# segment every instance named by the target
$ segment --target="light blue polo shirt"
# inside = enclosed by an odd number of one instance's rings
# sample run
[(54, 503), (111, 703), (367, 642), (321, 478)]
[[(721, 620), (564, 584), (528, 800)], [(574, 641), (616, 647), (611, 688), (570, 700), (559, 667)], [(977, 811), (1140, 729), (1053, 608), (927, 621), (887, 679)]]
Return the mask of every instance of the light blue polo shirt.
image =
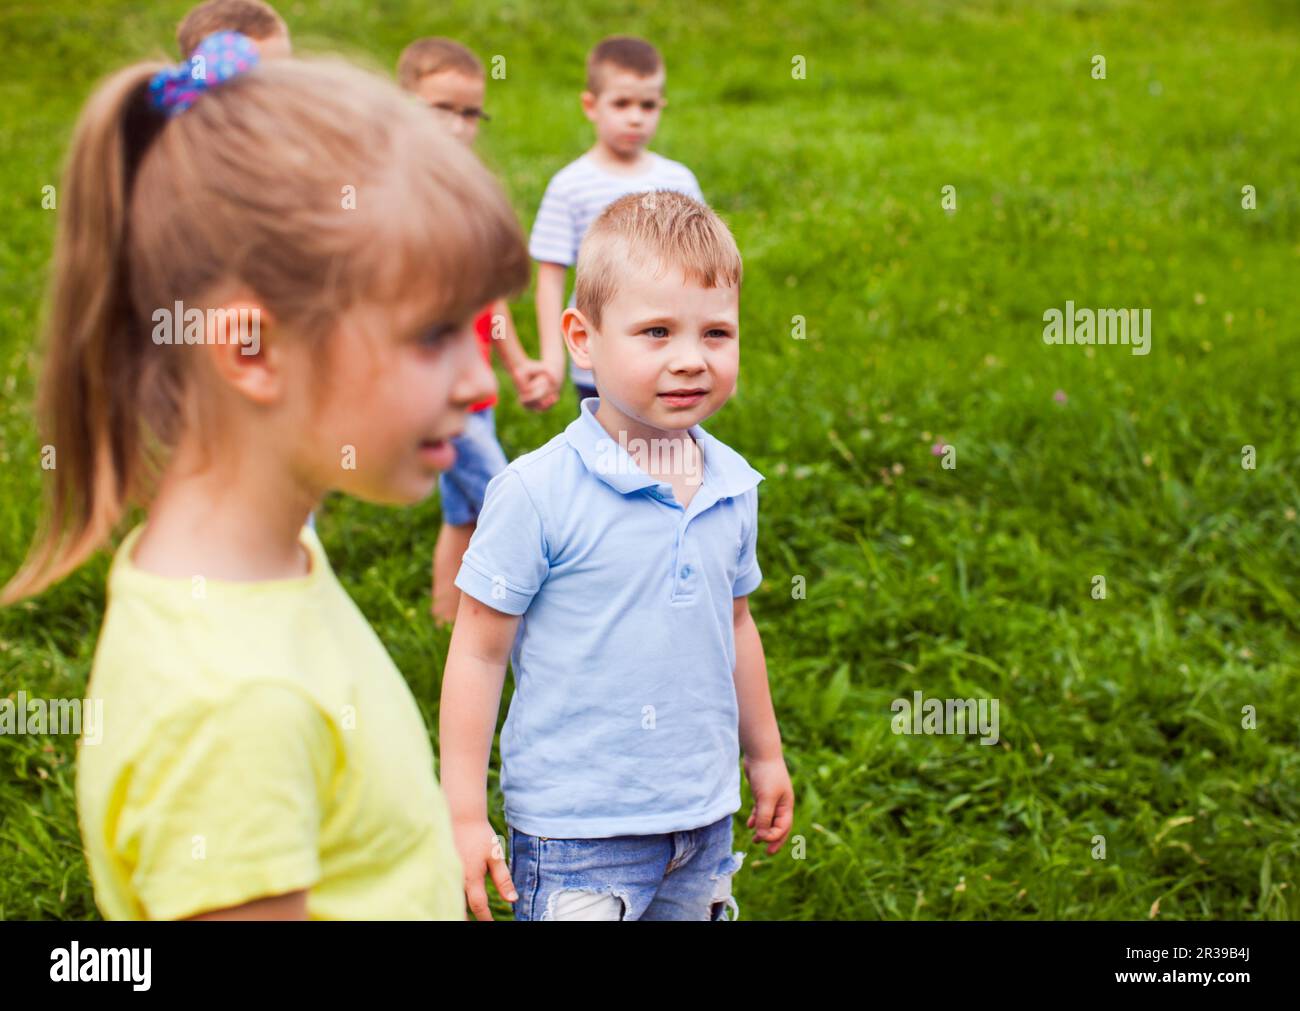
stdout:
[(758, 472), (733, 450), (697, 426), (688, 429), (703, 455), (702, 482), (684, 511), (670, 486), (646, 475), (594, 416), (600, 398), (584, 399), (579, 417), (542, 447), (513, 461), (489, 483), (476, 529), (455, 582), (460, 589), (495, 610), (523, 616), (510, 655), (516, 685), (500, 744), (507, 823), (528, 834), (559, 838), (596, 838), (684, 831), (711, 823), (740, 809), (738, 710), (734, 679), (733, 598), (750, 594), (763, 579), (756, 557)]

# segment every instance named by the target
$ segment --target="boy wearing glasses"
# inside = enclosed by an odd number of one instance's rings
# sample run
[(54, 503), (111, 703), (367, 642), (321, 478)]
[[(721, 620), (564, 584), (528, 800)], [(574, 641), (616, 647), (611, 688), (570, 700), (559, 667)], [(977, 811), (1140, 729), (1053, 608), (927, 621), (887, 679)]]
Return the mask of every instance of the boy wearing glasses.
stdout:
[[(433, 563), (432, 613), (438, 623), (454, 622), (461, 594), (454, 582), (481, 511), (488, 482), (508, 464), (496, 435), (493, 408), (498, 399), (493, 396), (471, 407), (463, 434), (453, 439), (457, 461), (439, 477), (443, 521), (435, 547)], [(469, 49), (451, 39), (432, 37), (415, 40), (402, 51), (397, 68), (399, 85), (429, 106), (440, 123), (465, 144), (472, 145), (477, 138), (480, 122), (490, 119), (483, 111), (486, 75), (482, 63)], [(520, 342), (504, 299), (487, 308), (474, 322), (484, 358), (490, 365), (493, 346), (506, 366), (522, 404), (532, 410), (548, 409), (558, 396), (544, 364), (527, 356)]]

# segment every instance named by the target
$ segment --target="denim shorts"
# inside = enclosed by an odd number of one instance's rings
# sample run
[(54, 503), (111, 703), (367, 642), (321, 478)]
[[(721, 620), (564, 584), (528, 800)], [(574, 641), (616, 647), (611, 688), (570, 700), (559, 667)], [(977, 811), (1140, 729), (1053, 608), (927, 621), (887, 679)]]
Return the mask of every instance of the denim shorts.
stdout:
[(639, 835), (589, 839), (561, 839), (531, 836), (509, 826), (509, 870), (519, 898), (513, 905), (515, 920), (683, 920), (714, 921), (738, 918), (739, 908), (731, 894), (731, 878), (742, 866), (745, 853), (732, 851), (732, 815), (727, 815), (713, 824), (692, 830), (655, 835)]
[(508, 461), (496, 437), (493, 409), (490, 407), (467, 415), (463, 434), (451, 440), (456, 452), (456, 460), (452, 467), (439, 476), (443, 520), (446, 524), (459, 526), (476, 522), (483, 505), (487, 485), (493, 477), (507, 467)]

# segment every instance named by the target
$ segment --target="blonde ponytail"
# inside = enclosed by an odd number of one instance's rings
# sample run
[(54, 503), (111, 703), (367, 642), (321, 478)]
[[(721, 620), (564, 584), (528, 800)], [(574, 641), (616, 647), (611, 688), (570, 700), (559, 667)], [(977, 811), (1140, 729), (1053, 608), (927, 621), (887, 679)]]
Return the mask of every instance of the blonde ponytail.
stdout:
[(140, 156), (163, 121), (149, 109), (144, 92), (157, 65), (138, 65), (117, 73), (96, 91), (76, 125), (60, 192), (62, 197), (44, 331), (44, 367), (39, 385), (37, 415), (45, 444), (55, 447), (42, 528), (24, 565), (0, 593), (0, 603), (7, 604), (39, 592), (80, 565), (111, 532), (139, 478), (140, 421), (137, 409), (141, 346), (130, 338), (134, 330), (126, 250), (131, 178)]

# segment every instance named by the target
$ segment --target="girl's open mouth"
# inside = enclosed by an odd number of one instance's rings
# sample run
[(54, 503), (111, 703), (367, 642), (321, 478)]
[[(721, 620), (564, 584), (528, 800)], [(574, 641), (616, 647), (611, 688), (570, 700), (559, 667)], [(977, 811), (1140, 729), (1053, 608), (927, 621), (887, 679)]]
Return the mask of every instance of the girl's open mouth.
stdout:
[(420, 458), (425, 463), (440, 470), (448, 470), (454, 465), (456, 458), (456, 450), (451, 441), (447, 439), (440, 440), (422, 440), (419, 447)]

